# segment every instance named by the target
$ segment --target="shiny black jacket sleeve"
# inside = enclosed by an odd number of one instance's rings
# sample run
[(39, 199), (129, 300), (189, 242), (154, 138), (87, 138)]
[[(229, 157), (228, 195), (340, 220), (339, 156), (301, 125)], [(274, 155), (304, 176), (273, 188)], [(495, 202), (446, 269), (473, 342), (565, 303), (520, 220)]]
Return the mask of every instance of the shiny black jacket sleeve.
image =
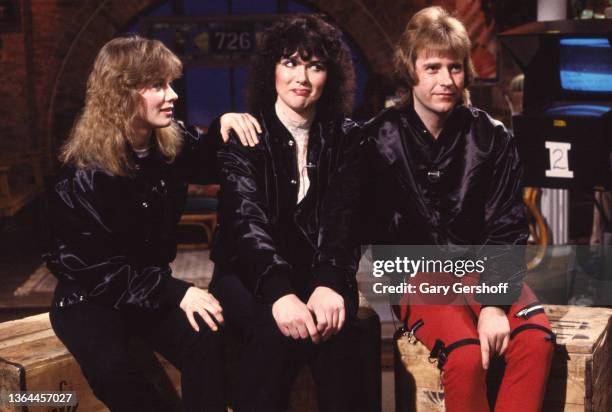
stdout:
[[(71, 172), (65, 173), (46, 193), (46, 216), (49, 235), (49, 251), (44, 256), (50, 271), (60, 280), (75, 285), (91, 299), (108, 306), (120, 308), (124, 305), (132, 305), (147, 308), (156, 308), (162, 306), (178, 306), (191, 284), (173, 277), (167, 261), (160, 261), (158, 251), (150, 250), (151, 259), (145, 262), (130, 255), (134, 245), (128, 245), (121, 227), (130, 216), (126, 216), (126, 196), (139, 196), (132, 188), (126, 189), (125, 185), (129, 178), (116, 177), (98, 169), (85, 169), (71, 168)], [(178, 123), (183, 139), (181, 150), (170, 167), (181, 182), (213, 183), (218, 181), (216, 170), (216, 150), (220, 143), (213, 134), (203, 135), (194, 128)], [(182, 205), (171, 200), (172, 213), (180, 214)], [(173, 251), (164, 250), (164, 255), (174, 255)], [(174, 243), (165, 248), (175, 248)]]
[(177, 121), (177, 125), (182, 132), (183, 138), (183, 143), (180, 152), (175, 160), (174, 165), (181, 179), (185, 182), (203, 184), (214, 184), (219, 182), (216, 166), (216, 154), (222, 143), (219, 130), (220, 128), (220, 121), (218, 117), (211, 124), (207, 134), (200, 133), (194, 126), (186, 126), (182, 121)]
[(519, 298), (526, 269), (524, 258), (525, 247), (528, 235), (527, 225), (522, 197), (522, 167), (519, 157), (515, 139), (500, 123), (494, 126), (495, 141), (497, 145), (490, 190), (485, 205), (485, 226), (482, 251), (487, 257), (485, 270), (481, 276), (481, 281), (491, 285), (508, 282), (508, 292), (504, 295), (497, 294), (493, 295), (479, 294), (475, 297), (481, 304), (501, 307), (511, 304)]
[(44, 257), (49, 269), (59, 280), (77, 285), (81, 291), (86, 292), (87, 298), (101, 304), (119, 309), (126, 304), (147, 308), (157, 308), (161, 306), (178, 306), (190, 284), (172, 277), (170, 268), (166, 265), (135, 263), (126, 252), (127, 248), (117, 226), (124, 208), (118, 178), (99, 170), (83, 169), (75, 169), (73, 173), (58, 181), (48, 192), (46, 201), (47, 217), (51, 240), (50, 251)]
[(361, 232), (364, 201), (364, 186), (367, 170), (364, 166), (365, 153), (365, 141), (362, 137), (362, 126), (347, 120), (344, 124), (335, 170), (331, 170), (328, 190), (322, 202), (318, 243), (313, 262), (313, 270), (317, 284), (330, 287), (336, 290), (341, 290), (343, 286), (354, 281), (360, 258)]
[(292, 292), (289, 277), (291, 266), (280, 254), (277, 247), (270, 216), (272, 215), (265, 194), (265, 178), (267, 173), (272, 173), (266, 162), (266, 146), (263, 142), (253, 147), (243, 146), (233, 134), (228, 143), (219, 148), (218, 157), (221, 188), (219, 199), (219, 209), (224, 212), (221, 216), (224, 231), (217, 236), (227, 236), (233, 241), (226, 244), (233, 249), (223, 252), (241, 262), (248, 262), (249, 269), (239, 274), (255, 296), (271, 303), (284, 295)]

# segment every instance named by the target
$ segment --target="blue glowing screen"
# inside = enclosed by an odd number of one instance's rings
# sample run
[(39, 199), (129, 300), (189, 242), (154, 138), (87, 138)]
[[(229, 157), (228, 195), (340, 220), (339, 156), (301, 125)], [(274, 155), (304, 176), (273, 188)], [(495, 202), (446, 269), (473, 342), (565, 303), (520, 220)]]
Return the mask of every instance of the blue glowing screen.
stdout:
[(612, 107), (607, 105), (585, 104), (573, 104), (569, 105), (562, 105), (551, 108), (545, 111), (548, 115), (565, 116), (575, 116), (598, 117), (603, 115), (611, 111)]
[(607, 38), (566, 38), (560, 40), (560, 77), (562, 89), (569, 91), (583, 92), (608, 93), (612, 93), (612, 48)]

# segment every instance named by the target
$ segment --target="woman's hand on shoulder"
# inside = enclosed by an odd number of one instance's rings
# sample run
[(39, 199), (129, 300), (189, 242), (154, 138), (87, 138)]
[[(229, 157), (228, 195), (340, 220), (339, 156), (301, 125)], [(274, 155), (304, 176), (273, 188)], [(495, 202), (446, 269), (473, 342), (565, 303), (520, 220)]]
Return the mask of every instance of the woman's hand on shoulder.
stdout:
[(199, 327), (196, 321), (195, 316), (196, 313), (204, 320), (211, 330), (216, 331), (218, 330), (218, 326), (223, 324), (224, 320), (220, 303), (215, 299), (213, 295), (202, 289), (193, 286), (188, 289), (180, 303), (180, 308), (184, 311), (189, 322), (195, 331), (199, 332)]
[(258, 144), (259, 140), (257, 135), (263, 133), (260, 125), (256, 118), (247, 113), (226, 113), (220, 117), (220, 130), (223, 141), (226, 142), (229, 140), (229, 134), (231, 129), (235, 133), (243, 145), (252, 147)]

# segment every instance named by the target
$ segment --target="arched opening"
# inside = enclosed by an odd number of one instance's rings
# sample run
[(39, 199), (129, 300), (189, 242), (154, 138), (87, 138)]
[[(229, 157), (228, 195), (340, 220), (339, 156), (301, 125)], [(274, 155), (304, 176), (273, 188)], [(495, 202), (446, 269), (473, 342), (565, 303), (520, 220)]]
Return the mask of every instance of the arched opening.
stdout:
[[(327, 14), (344, 30), (343, 22), (349, 22), (352, 31), (345, 30), (347, 40), (353, 52), (358, 79), (358, 101), (362, 93), (364, 83), (372, 71), (384, 72), (370, 56), (380, 56), (380, 48), (375, 54), (371, 45), (361, 44), (355, 40), (354, 33), (358, 33), (342, 11), (342, 5), (330, 6), (329, 2), (315, 1), (301, 2), (290, 0), (266, 0), (255, 2), (244, 0), (199, 1), (193, 0), (167, 1), (145, 0), (131, 4), (129, 9), (120, 7), (117, 0), (105, 0), (92, 10), (70, 42), (58, 48), (57, 54), (65, 55), (51, 94), (50, 108), (47, 120), (48, 148), (53, 154), (66, 137), (83, 103), (86, 79), (96, 53), (105, 42), (120, 33), (138, 33), (148, 28), (145, 22), (157, 19), (183, 17), (194, 18), (198, 16), (221, 20), (229, 16), (257, 16), (287, 13), (305, 13), (322, 12)], [(202, 65), (186, 63), (184, 76), (179, 85), (179, 91), (185, 106), (178, 116), (190, 123), (205, 126), (218, 114), (232, 110), (241, 111), (245, 110), (243, 90), (247, 80), (247, 64), (233, 64), (227, 61), (218, 65)], [(377, 21), (366, 8), (355, 7), (353, 11), (371, 23)], [(167, 40), (160, 36), (161, 41)]]

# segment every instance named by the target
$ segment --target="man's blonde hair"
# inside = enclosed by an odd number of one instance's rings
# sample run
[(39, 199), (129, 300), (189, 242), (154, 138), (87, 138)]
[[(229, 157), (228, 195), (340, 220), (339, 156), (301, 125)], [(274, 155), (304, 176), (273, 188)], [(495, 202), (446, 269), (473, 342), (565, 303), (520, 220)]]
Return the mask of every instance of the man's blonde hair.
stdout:
[(465, 87), (461, 101), (466, 105), (470, 105), (470, 96), (467, 88), (475, 78), (475, 70), (470, 56), (471, 48), (471, 42), (465, 26), (456, 18), (452, 16), (443, 8), (435, 6), (422, 9), (413, 16), (408, 23), (395, 49), (394, 64), (397, 75), (406, 81), (410, 88), (407, 100), (412, 100), (412, 87), (418, 83), (416, 72), (415, 63), (419, 52), (449, 54), (463, 61), (465, 74)]
[[(147, 39), (137, 36), (114, 38), (104, 45), (97, 56), (87, 82), (85, 105), (61, 151), (59, 158), (62, 163), (71, 163), (78, 167), (101, 168), (114, 175), (122, 176), (129, 175), (134, 167), (130, 144), (134, 135), (134, 124), (142, 103), (139, 91), (156, 83), (179, 77), (182, 71), (182, 64), (178, 58), (159, 41)], [(154, 130), (154, 142), (159, 152), (170, 162), (174, 160), (182, 145), (182, 137), (177, 125), (173, 122), (170, 126)]]

